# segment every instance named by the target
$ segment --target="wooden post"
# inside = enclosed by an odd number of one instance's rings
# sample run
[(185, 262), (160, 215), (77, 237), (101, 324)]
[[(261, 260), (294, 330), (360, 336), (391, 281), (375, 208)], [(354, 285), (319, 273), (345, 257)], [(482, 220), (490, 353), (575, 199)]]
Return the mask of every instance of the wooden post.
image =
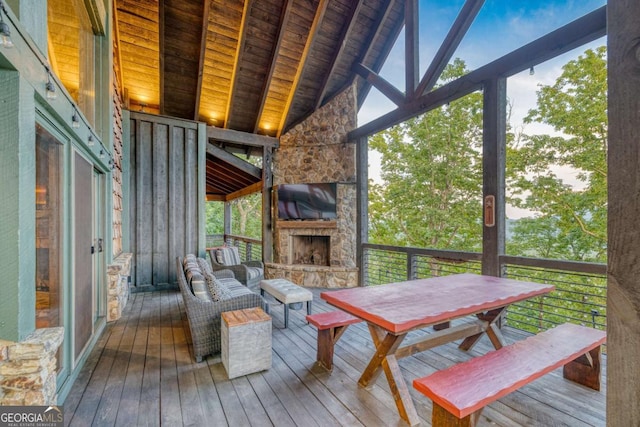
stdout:
[(356, 144), (356, 152), (357, 162), (356, 166), (357, 186), (357, 225), (356, 246), (357, 250), (356, 259), (356, 264), (359, 270), (359, 286), (366, 286), (364, 266), (364, 255), (363, 244), (368, 243), (368, 141), (367, 137), (360, 137)]
[(637, 356), (637, 351), (640, 346), (640, 265), (637, 261), (640, 255), (640, 206), (637, 199), (640, 187), (640, 4), (637, 0), (609, 0), (608, 5), (608, 119), (609, 123), (608, 154), (608, 265), (607, 312), (607, 426), (625, 426), (640, 425), (640, 360)]
[(272, 202), (272, 189), (273, 185), (272, 162), (273, 157), (272, 148), (265, 146), (263, 149), (263, 165), (262, 169), (263, 173), (262, 204), (262, 262), (273, 262), (273, 233)]
[(505, 161), (506, 139), (506, 78), (495, 78), (485, 82), (484, 89), (483, 126), (483, 241), (482, 274), (496, 276), (500, 276), (500, 267), (499, 256), (504, 253), (505, 237)]
[(419, 83), (419, 11), (418, 0), (405, 0), (405, 70), (406, 98), (412, 97)]
[(231, 233), (232, 213), (231, 206), (230, 202), (225, 201), (224, 204), (224, 221), (223, 225), (224, 231), (223, 230), (224, 238), (224, 243), (228, 243), (227, 242), (228, 237)]

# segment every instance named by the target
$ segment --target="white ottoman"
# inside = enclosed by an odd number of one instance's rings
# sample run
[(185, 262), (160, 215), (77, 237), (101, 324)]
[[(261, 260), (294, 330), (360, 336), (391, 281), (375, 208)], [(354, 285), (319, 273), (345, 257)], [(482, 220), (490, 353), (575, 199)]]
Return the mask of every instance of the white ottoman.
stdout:
[(288, 328), (289, 310), (289, 304), (307, 302), (307, 314), (311, 314), (311, 307), (313, 295), (310, 291), (299, 286), (285, 279), (271, 279), (269, 280), (263, 280), (260, 282), (261, 294), (263, 297), (265, 292), (274, 297), (275, 299), (284, 304), (284, 327)]

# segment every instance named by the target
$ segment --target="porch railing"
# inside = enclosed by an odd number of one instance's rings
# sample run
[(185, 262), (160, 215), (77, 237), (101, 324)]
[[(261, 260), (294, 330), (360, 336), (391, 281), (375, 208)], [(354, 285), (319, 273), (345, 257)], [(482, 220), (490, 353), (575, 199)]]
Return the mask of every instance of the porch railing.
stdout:
[(262, 260), (262, 240), (250, 238), (247, 237), (227, 234), (228, 235), (220, 234), (206, 235), (206, 248), (221, 246), (224, 244), (230, 245), (238, 247), (241, 260), (242, 261)]
[[(606, 264), (601, 264), (509, 256), (501, 256), (502, 276), (516, 279), (555, 284), (556, 290), (551, 294), (529, 300), (510, 306), (507, 315), (507, 324), (518, 329), (534, 332), (548, 329), (560, 323), (569, 322), (584, 324), (600, 329), (606, 329)], [(365, 285), (376, 285), (466, 272), (481, 273), (481, 263), (482, 257), (480, 253), (368, 244), (364, 244), (362, 273)], [(262, 260), (262, 244), (260, 240), (240, 236), (238, 235), (207, 235), (207, 247), (221, 246), (224, 242), (238, 247), (242, 260)]]
[[(518, 329), (533, 332), (544, 330), (564, 322), (580, 323), (600, 329), (606, 329), (606, 265), (602, 264), (507, 256), (502, 256), (500, 260), (502, 267), (502, 276), (517, 279), (548, 283), (556, 286), (556, 291), (551, 294), (513, 305), (509, 309), (507, 315), (507, 324)], [(418, 248), (365, 244), (363, 248), (364, 257), (362, 272), (366, 286), (467, 272), (481, 273), (481, 253), (446, 251)]]

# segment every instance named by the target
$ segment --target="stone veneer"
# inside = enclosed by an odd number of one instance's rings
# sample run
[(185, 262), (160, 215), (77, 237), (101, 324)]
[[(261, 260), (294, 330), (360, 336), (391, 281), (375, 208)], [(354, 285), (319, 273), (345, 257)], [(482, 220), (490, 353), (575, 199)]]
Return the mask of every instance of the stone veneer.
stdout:
[(108, 322), (117, 320), (121, 317), (122, 312), (128, 301), (129, 293), (129, 284), (128, 277), (130, 273), (132, 253), (123, 253), (114, 259), (114, 263), (109, 265), (107, 270), (108, 284), (108, 291), (107, 302), (108, 306), (107, 317)]
[[(358, 285), (358, 270), (356, 266), (356, 145), (348, 141), (348, 132), (356, 128), (357, 122), (357, 99), (355, 86), (351, 86), (305, 120), (280, 137), (280, 146), (273, 152), (273, 185), (304, 183), (337, 183), (337, 221), (309, 221), (307, 228), (304, 221), (298, 222), (293, 226), (286, 221), (274, 221), (274, 262), (265, 266), (265, 278), (285, 278), (302, 286), (317, 287), (350, 287)], [(312, 236), (330, 236), (330, 266), (318, 266), (303, 264), (291, 265), (289, 246), (293, 235)]]
[(56, 368), (57, 364), (56, 353), (63, 340), (64, 327), (37, 329), (24, 340), (19, 342), (0, 340), (0, 406), (23, 405), (27, 406), (40, 405), (57, 405), (56, 380), (57, 375)]

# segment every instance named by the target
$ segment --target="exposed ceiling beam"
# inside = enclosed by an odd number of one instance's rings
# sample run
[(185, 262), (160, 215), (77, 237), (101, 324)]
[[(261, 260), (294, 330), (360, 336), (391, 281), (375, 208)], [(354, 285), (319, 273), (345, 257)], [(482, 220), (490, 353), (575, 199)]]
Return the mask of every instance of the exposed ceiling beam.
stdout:
[(307, 62), (307, 57), (314, 44), (317, 37), (316, 36), (320, 28), (320, 24), (324, 17), (329, 1), (327, 0), (320, 0), (305, 45), (303, 52), (300, 59), (289, 95), (288, 95), (281, 121), (278, 127), (277, 136), (280, 136), (288, 120), (291, 105), (299, 84), (300, 82), (300, 78), (304, 70), (305, 65)]
[(262, 178), (262, 170), (259, 168), (245, 161), (234, 155), (229, 153), (222, 149), (217, 147), (210, 143), (207, 143), (206, 151), (209, 154), (224, 161), (225, 162), (230, 164), (244, 172), (250, 175), (260, 179)]
[[(382, 52), (371, 68), (374, 72), (378, 73), (381, 69), (396, 41), (404, 24), (404, 20), (399, 20), (390, 34), (381, 52)], [(393, 10), (392, 4), (394, 4), (394, 1), (388, 1), (384, 12), (380, 14), (377, 22), (375, 34), (371, 37), (369, 46), (355, 63), (364, 63), (374, 45), (375, 40), (379, 38), (384, 27), (383, 23), (387, 21), (390, 14)], [(372, 84), (365, 84), (358, 93), (358, 108), (362, 105), (368, 94)], [(403, 3), (404, 0), (395, 0), (396, 3)], [(354, 81), (352, 80), (349, 85)], [(353, 78), (355, 79), (355, 74)]]
[(234, 188), (243, 187), (251, 184), (256, 181), (255, 176), (246, 174), (246, 173), (236, 168), (232, 165), (221, 159), (209, 156), (207, 164), (207, 170), (213, 172), (213, 175), (217, 175), (224, 176), (226, 182), (232, 184)]
[(204, 0), (204, 8), (202, 20), (202, 27), (199, 64), (198, 69), (198, 80), (195, 99), (194, 115), (193, 120), (199, 120), (200, 102), (202, 92), (203, 74), (207, 42), (209, 17), (211, 1), (209, 0)]
[[(118, 12), (115, 0), (112, 5), (113, 12), (113, 24), (114, 26), (113, 35), (115, 42), (116, 48), (116, 52), (115, 52), (118, 64), (116, 71), (119, 81), (119, 86), (120, 94), (124, 101), (125, 92), (124, 87), (124, 77), (122, 64), (122, 60), (120, 40), (120, 33), (118, 25), (119, 25)], [(49, 49), (49, 53), (51, 56), (52, 49)], [(51, 39), (49, 36), (49, 40)]]
[(207, 138), (222, 142), (227, 142), (240, 144), (244, 145), (266, 147), (276, 148), (279, 144), (278, 138), (262, 135), (253, 134), (245, 132), (228, 129), (224, 129), (211, 126), (207, 126), (206, 130)]
[(432, 89), (439, 78), (442, 72), (455, 52), (483, 5), (485, 0), (467, 0), (461, 10), (453, 24), (439, 49), (417, 87), (415, 93), (409, 98), (414, 99), (419, 96)]
[(383, 94), (398, 106), (404, 105), (406, 99), (404, 94), (398, 89), (385, 79), (374, 72), (362, 64), (356, 63), (353, 68), (352, 71), (358, 74), (375, 87)]
[(336, 42), (337, 47), (330, 61), (330, 65), (328, 71), (324, 73), (323, 80), (320, 86), (320, 89), (314, 103), (313, 110), (319, 109), (326, 94), (329, 78), (333, 75), (338, 59), (342, 54), (347, 45), (346, 41), (356, 26), (357, 17), (363, 4), (364, 0), (351, 0), (351, 8), (345, 22), (342, 27), (341, 32)]
[(430, 110), (467, 95), (481, 88), (484, 81), (497, 77), (508, 77), (543, 62), (556, 57), (606, 35), (607, 26), (606, 17), (606, 5), (534, 41), (431, 92), (427, 93), (404, 105), (356, 129), (349, 133), (349, 139), (354, 140), (374, 134)]
[(256, 183), (230, 194), (225, 197), (225, 201), (231, 201), (235, 199), (259, 192), (261, 192), (263, 184), (262, 181)]
[(419, 78), (419, 5), (418, 0), (406, 0), (404, 13), (405, 29), (405, 92), (407, 97), (411, 98), (417, 87)]
[(241, 59), (248, 29), (246, 23), (247, 25), (250, 4), (252, 4), (254, 0), (244, 0), (244, 5), (240, 27), (240, 31), (238, 41), (236, 48), (235, 59), (232, 74), (224, 121), (224, 127), (228, 127), (229, 118), (233, 103), (234, 98), (233, 93), (237, 83), (238, 73), (238, 69)]
[(288, 25), (291, 14), (291, 10), (293, 6), (294, 0), (285, 0), (285, 2), (280, 19), (280, 25), (278, 29), (278, 33), (276, 42), (273, 47), (271, 54), (271, 61), (264, 84), (262, 88), (261, 97), (256, 122), (254, 126), (254, 133), (257, 133), (259, 129), (260, 123), (273, 77), (273, 75), (279, 55), (283, 38), (286, 32), (285, 29)]

